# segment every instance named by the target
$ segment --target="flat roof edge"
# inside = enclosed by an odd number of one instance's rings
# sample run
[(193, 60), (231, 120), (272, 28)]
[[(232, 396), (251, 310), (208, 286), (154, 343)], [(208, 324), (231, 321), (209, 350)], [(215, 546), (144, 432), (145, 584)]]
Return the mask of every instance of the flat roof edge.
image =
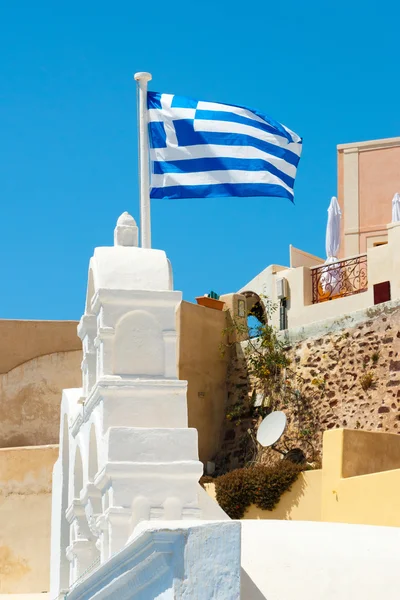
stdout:
[(400, 137), (395, 137), (391, 138), (388, 138), (358, 142), (355, 142), (337, 145), (337, 150), (344, 150), (354, 148), (370, 149), (377, 148), (382, 148), (396, 146), (400, 146)]

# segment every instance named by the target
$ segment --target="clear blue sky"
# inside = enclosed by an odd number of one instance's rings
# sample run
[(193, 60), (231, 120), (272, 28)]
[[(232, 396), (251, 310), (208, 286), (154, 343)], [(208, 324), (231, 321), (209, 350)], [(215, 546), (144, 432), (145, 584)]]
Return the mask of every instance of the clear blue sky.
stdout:
[(0, 3), (0, 247), (1, 265), (0, 318), (77, 319), (83, 313), (88, 261), (95, 246), (111, 245), (115, 220), (126, 209), (138, 219), (136, 114), (133, 72), (143, 70), (153, 72), (152, 90), (185, 95), (201, 99), (253, 106), (285, 124), (303, 137), (304, 148), (296, 182), (294, 207), (289, 201), (269, 198), (161, 201), (152, 202), (153, 247), (165, 249), (172, 262), (176, 286), (188, 301), (211, 290), (221, 293), (235, 291), (270, 263), (288, 264), (288, 243), (323, 256), (326, 212), (331, 195), (336, 194), (336, 144), (400, 135), (400, 50), (399, 31), (400, 9), (397, 1), (339, 0), (332, 2), (288, 0), (242, 2), (230, 0), (126, 2), (22, 1)]

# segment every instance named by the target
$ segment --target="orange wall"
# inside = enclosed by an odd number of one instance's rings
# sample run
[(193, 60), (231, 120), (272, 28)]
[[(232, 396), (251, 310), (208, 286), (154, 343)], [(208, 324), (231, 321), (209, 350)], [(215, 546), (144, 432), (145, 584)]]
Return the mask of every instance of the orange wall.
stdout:
[(359, 153), (359, 184), (360, 206), (360, 227), (362, 231), (366, 228), (384, 228), (391, 220), (391, 201), (394, 194), (400, 190), (400, 147), (390, 147), (388, 148), (376, 149), (369, 151), (364, 151)]
[(359, 202), (360, 212), (359, 216), (360, 228), (360, 251), (365, 251), (367, 247), (367, 238), (374, 234), (386, 235), (386, 226), (391, 220), (391, 201), (394, 194), (400, 190), (400, 146), (361, 152), (359, 156)]
[[(343, 258), (350, 254), (358, 252), (366, 252), (369, 240), (371, 245), (376, 241), (382, 241), (387, 235), (386, 225), (391, 222), (391, 202), (394, 194), (400, 191), (400, 138), (380, 140), (338, 146), (338, 199), (343, 215), (341, 226), (341, 242), (339, 257)], [(345, 239), (351, 232), (355, 233), (358, 229), (358, 244), (354, 244), (354, 235), (350, 244), (353, 251), (349, 253)], [(346, 181), (351, 182), (352, 189), (348, 189)], [(379, 238), (373, 241), (368, 238)]]

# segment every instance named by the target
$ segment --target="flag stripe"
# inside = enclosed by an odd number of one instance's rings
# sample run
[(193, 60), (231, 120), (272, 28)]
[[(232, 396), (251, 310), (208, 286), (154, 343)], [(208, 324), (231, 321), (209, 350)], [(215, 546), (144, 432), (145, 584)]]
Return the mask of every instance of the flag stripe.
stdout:
[(153, 174), (152, 179), (152, 187), (166, 187), (178, 185), (201, 185), (233, 183), (248, 183), (261, 184), (270, 183), (279, 185), (291, 192), (292, 188), (288, 185), (280, 178), (267, 171), (252, 172), (246, 171), (224, 170), (218, 171), (201, 172), (183, 173), (175, 173)]
[(245, 135), (250, 136), (269, 143), (278, 145), (281, 147), (291, 146), (290, 150), (298, 155), (300, 152), (296, 144), (289, 144), (286, 139), (276, 134), (261, 130), (251, 125), (247, 125), (240, 123), (229, 122), (214, 120), (200, 120), (194, 119), (194, 130), (199, 133), (204, 132), (214, 132)]
[(294, 132), (284, 125), (258, 112), (258, 111), (241, 106), (230, 105), (218, 103), (199, 101), (197, 105), (197, 110), (209, 110), (231, 112), (257, 121), (261, 123), (268, 123), (275, 128), (277, 132), (280, 132), (282, 136), (287, 137), (286, 134), (290, 135), (290, 141), (301, 143), (301, 138)]
[(197, 111), (210, 111), (225, 112), (229, 112), (248, 118), (252, 119), (261, 123), (265, 123), (266, 121), (255, 114), (250, 110), (243, 107), (224, 104), (220, 103), (216, 103), (204, 101), (199, 101), (197, 105)]
[(164, 123), (159, 121), (155, 121), (148, 124), (149, 134), (154, 149), (155, 148), (167, 148), (167, 138), (165, 130)]
[[(198, 110), (196, 110), (195, 117), (195, 121), (201, 120), (208, 121), (219, 121), (233, 123), (239, 123), (243, 125), (247, 125), (274, 135), (275, 138), (277, 134), (276, 128), (266, 123), (261, 123), (253, 119), (230, 112)], [(284, 136), (290, 143), (291, 139), (288, 137)], [(197, 129), (201, 129), (200, 123)]]
[(207, 172), (207, 171), (226, 170), (257, 171), (265, 171), (277, 176), (292, 188), (294, 184), (294, 178), (287, 175), (265, 160), (255, 159), (211, 157), (209, 158), (201, 158), (188, 160), (166, 161), (154, 161), (153, 174), (178, 173)]
[(162, 112), (158, 109), (149, 109), (148, 114), (148, 118), (150, 123), (160, 121), (164, 123), (166, 119), (170, 119), (172, 121), (176, 120), (183, 119), (193, 120), (195, 116), (196, 111), (191, 108), (186, 108), (180, 107), (174, 108), (166, 106), (167, 107), (163, 107)]
[[(179, 146), (188, 146), (206, 144), (225, 146), (251, 146), (283, 159), (287, 162), (297, 167), (300, 157), (286, 147), (282, 147), (269, 142), (264, 141), (252, 136), (237, 133), (233, 134), (226, 132), (213, 131), (207, 132), (194, 131), (190, 124), (186, 121), (180, 120), (174, 122), (175, 128), (177, 135)], [(293, 146), (293, 144), (289, 144), (286, 146)]]
[(169, 147), (155, 148), (150, 149), (150, 157), (152, 161), (171, 162), (196, 159), (201, 158), (222, 158), (227, 159), (231, 158), (246, 159), (265, 160), (290, 177), (294, 178), (296, 174), (296, 167), (282, 159), (265, 152), (257, 148), (248, 146), (223, 146), (211, 145), (206, 145), (192, 146), (189, 148), (183, 147), (173, 148)]
[(189, 186), (179, 185), (166, 188), (161, 187), (151, 188), (150, 197), (153, 199), (181, 199), (200, 198), (223, 197), (250, 197), (255, 196), (270, 197), (282, 197), (293, 201), (293, 193), (288, 191), (279, 185), (269, 184), (237, 183), (225, 183), (227, 184), (203, 185), (195, 185)]

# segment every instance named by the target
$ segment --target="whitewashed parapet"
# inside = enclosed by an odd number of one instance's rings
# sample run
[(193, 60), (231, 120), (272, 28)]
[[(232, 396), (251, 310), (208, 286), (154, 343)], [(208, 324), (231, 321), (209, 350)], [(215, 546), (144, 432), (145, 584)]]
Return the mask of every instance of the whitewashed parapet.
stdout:
[(90, 261), (85, 312), (77, 329), (83, 343), (82, 389), (64, 391), (61, 408), (60, 455), (54, 470), (53, 489), (51, 596), (55, 597), (83, 576), (93, 564), (103, 564), (124, 547), (138, 523), (144, 520), (193, 520), (201, 517), (198, 481), (203, 472), (203, 466), (198, 459), (197, 431), (188, 427), (186, 390), (187, 382), (178, 380), (177, 367), (176, 309), (181, 301), (181, 293), (172, 290), (172, 273), (171, 266), (164, 251), (137, 248), (137, 227), (132, 217), (126, 213), (119, 218), (114, 235), (114, 247), (96, 248)]
[(150, 600), (157, 597), (167, 600), (240, 600), (240, 547), (241, 523), (230, 521), (212, 523), (199, 521), (196, 523), (162, 522), (156, 523), (145, 523), (139, 525), (126, 546), (103, 565), (92, 571), (71, 590), (66, 600), (98, 600), (102, 599), (129, 600)]

